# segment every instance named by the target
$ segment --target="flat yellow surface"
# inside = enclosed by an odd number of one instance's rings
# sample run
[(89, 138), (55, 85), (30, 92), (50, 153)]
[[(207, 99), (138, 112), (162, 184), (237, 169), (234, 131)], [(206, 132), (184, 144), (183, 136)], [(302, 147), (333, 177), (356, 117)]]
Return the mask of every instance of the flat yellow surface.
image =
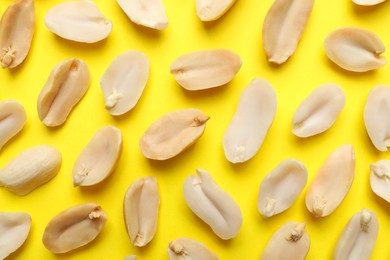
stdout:
[[(195, 0), (163, 0), (170, 24), (163, 32), (157, 32), (139, 27), (130, 21), (114, 0), (96, 0), (102, 12), (113, 22), (113, 31), (106, 40), (93, 45), (80, 44), (61, 39), (49, 31), (44, 24), (45, 13), (62, 0), (35, 0), (37, 23), (31, 51), (24, 63), (15, 70), (0, 70), (0, 100), (16, 99), (25, 107), (28, 118), (25, 128), (0, 151), (0, 168), (25, 149), (40, 144), (50, 144), (62, 151), (63, 161), (59, 174), (51, 181), (24, 197), (20, 197), (0, 187), (0, 211), (25, 211), (31, 214), (33, 220), (30, 235), (24, 245), (8, 259), (121, 259), (134, 253), (141, 259), (168, 259), (167, 250), (169, 241), (181, 237), (190, 237), (204, 243), (223, 259), (258, 259), (273, 233), (288, 221), (306, 222), (311, 241), (311, 247), (306, 259), (315, 260), (330, 259), (337, 239), (350, 217), (365, 207), (377, 213), (380, 228), (372, 259), (390, 259), (389, 237), (390, 223), (390, 206), (371, 191), (369, 183), (369, 164), (388, 157), (389, 153), (380, 153), (372, 145), (366, 132), (363, 120), (363, 109), (368, 92), (377, 85), (390, 83), (390, 65), (373, 72), (357, 74), (343, 71), (329, 61), (324, 51), (323, 41), (330, 32), (340, 27), (353, 25), (372, 30), (381, 38), (385, 45), (390, 46), (390, 2), (369, 8), (358, 7), (349, 0), (316, 1), (306, 29), (294, 55), (282, 67), (268, 65), (263, 48), (261, 31), (264, 18), (273, 0), (239, 0), (219, 21), (203, 24), (195, 14)], [(277, 113), (262, 147), (256, 156), (245, 164), (233, 165), (225, 159), (222, 144), (222, 137), (235, 111), (240, 93), (255, 76), (269, 81), (275, 89), (278, 101)], [(243, 225), (237, 237), (228, 241), (220, 240), (187, 206), (181, 193), (185, 177), (195, 172), (196, 167), (210, 172), (215, 180), (240, 205), (243, 216)], [(64, 125), (54, 129), (48, 128), (40, 122), (36, 108), (37, 98), (53, 67), (62, 60), (71, 57), (81, 58), (88, 64), (92, 78), (88, 92), (72, 112)], [(159, 117), (171, 111), (191, 107), (199, 108), (211, 117), (204, 134), (195, 145), (171, 160), (158, 162), (145, 159), (139, 150), (139, 140), (146, 129)], [(356, 169), (354, 182), (344, 201), (332, 215), (322, 219), (314, 219), (305, 207), (304, 198), (307, 187), (328, 155), (346, 142), (352, 144), (356, 154)], [(118, 118), (112, 116), (104, 109), (104, 101), (99, 82), (103, 73), (117, 55), (132, 49), (144, 52), (150, 58), (151, 68), (149, 80), (140, 101), (132, 111)], [(170, 63), (179, 56), (193, 51), (226, 47), (240, 55), (243, 62), (242, 68), (230, 84), (210, 91), (188, 92), (180, 87), (169, 72)], [(41, 241), (46, 224), (63, 209), (85, 202), (98, 202), (107, 213), (108, 220), (102, 232), (94, 242), (76, 251), (63, 255), (54, 255), (45, 248)], [(71, 174), (77, 156), (97, 130), (105, 125), (114, 125), (122, 130), (124, 140), (121, 160), (115, 172), (104, 183), (92, 188), (73, 188)], [(143, 248), (136, 248), (131, 244), (126, 232), (122, 212), (123, 197), (128, 186), (139, 177), (155, 176), (158, 181), (161, 203), (157, 233), (152, 242)], [(309, 180), (304, 191), (288, 211), (268, 219), (263, 219), (257, 210), (257, 196), (262, 178), (286, 158), (296, 158), (305, 164), (309, 173)], [(346, 105), (334, 125), (325, 133), (306, 139), (297, 138), (291, 132), (292, 116), (302, 100), (318, 86), (330, 82), (340, 85), (346, 93)], [(1, 15), (12, 0), (1, 0), (0, 7)]]

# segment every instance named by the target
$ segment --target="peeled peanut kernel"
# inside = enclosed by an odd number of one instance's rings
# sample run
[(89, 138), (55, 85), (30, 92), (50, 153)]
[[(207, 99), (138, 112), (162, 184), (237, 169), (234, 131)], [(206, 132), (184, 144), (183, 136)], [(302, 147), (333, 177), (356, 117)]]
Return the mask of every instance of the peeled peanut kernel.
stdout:
[(330, 154), (314, 178), (308, 190), (307, 190), (305, 202), (308, 210), (317, 217), (324, 217), (332, 213), (341, 203), (347, 194), (353, 182), (355, 171), (355, 161), (354, 150), (351, 145), (347, 144), (340, 147)]
[(31, 226), (31, 217), (28, 213), (22, 212), (0, 212), (0, 259), (4, 259), (23, 245), (29, 234)]
[(45, 17), (45, 25), (49, 30), (62, 38), (78, 42), (93, 43), (103, 40), (111, 33), (112, 27), (112, 22), (104, 16), (104, 15), (99, 9), (95, 2), (90, 0), (81, 0), (77, 1), (69, 1), (61, 3), (55, 6), (48, 11)]
[(363, 6), (373, 6), (384, 2), (387, 0), (352, 0), (355, 4)]
[(330, 33), (325, 40), (324, 45), (328, 58), (343, 69), (355, 72), (364, 72), (382, 67), (386, 64), (386, 60), (383, 56), (379, 56), (385, 51), (385, 46), (377, 35), (368, 30), (356, 27), (343, 27)]
[(137, 256), (135, 255), (130, 255), (128, 256), (127, 256), (123, 259), (126, 260), (137, 260)]
[(148, 80), (149, 74), (149, 69), (150, 65), (147, 56), (141, 52), (137, 51), (128, 51), (117, 56), (107, 69), (103, 75), (100, 82), (105, 101), (105, 106), (109, 113), (115, 116), (124, 114), (133, 108), (137, 103), (140, 98)]
[(47, 225), (44, 231), (42, 242), (47, 249), (53, 253), (60, 254), (68, 252), (81, 247), (93, 241), (100, 233), (106, 222), (107, 218), (106, 214), (99, 205), (92, 203), (85, 203), (67, 209), (61, 212), (52, 219)]
[(8, 190), (18, 195), (23, 196), (29, 193), (41, 185), (49, 181), (56, 176), (60, 169), (62, 158), (60, 152), (54, 147), (46, 145), (40, 145), (27, 149), (17, 156), (0, 170), (0, 186), (4, 186)]
[(240, 208), (230, 195), (221, 189), (214, 181), (209, 173), (200, 169), (196, 169), (197, 175), (189, 175), (185, 181), (183, 191), (185, 200), (190, 209), (201, 219), (210, 226), (214, 233), (222, 239), (225, 240), (231, 239), (237, 236), (242, 224), (242, 216)]
[(389, 203), (390, 203), (390, 160), (379, 160), (379, 161), (370, 165), (370, 185), (373, 192), (377, 195), (385, 200)]
[(64, 123), (76, 104), (79, 102), (86, 92), (90, 83), (90, 76), (88, 68), (85, 62), (80, 59), (72, 58), (64, 61), (55, 66), (50, 75), (38, 98), (37, 106), (40, 120), (47, 126), (52, 127), (58, 126)]
[(191, 108), (192, 109), (178, 110), (166, 114), (153, 123), (146, 131), (140, 141), (140, 148), (143, 155), (147, 158), (157, 160), (164, 160), (169, 159), (179, 154), (198, 140), (204, 132), (209, 117), (199, 110)]
[(160, 198), (158, 190), (157, 181), (155, 177), (145, 177), (137, 180), (130, 186), (126, 192), (123, 205), (123, 210), (126, 228), (128, 234), (133, 245), (139, 247), (145, 246), (147, 244), (153, 239), (157, 228), (159, 207), (160, 203)]
[(261, 215), (268, 217), (278, 214), (288, 209), (293, 204), (304, 188), (307, 181), (308, 175), (306, 167), (300, 162), (294, 159), (287, 159), (282, 162), (264, 178), (261, 184), (258, 199), (258, 209)]
[(120, 130), (112, 126), (105, 126), (100, 129), (93, 137), (77, 158), (72, 172), (73, 182), (74, 186), (91, 186), (99, 183), (108, 177), (114, 170), (120, 157), (122, 150), (122, 134)]
[(304, 100), (302, 102), (295, 113), (292, 122), (292, 131), (296, 136), (304, 138), (312, 136), (323, 132), (330, 128), (336, 120), (339, 114), (344, 107), (346, 101), (344, 91), (340, 87), (335, 84), (325, 84), (319, 87), (318, 87)]
[(362, 209), (362, 211), (353, 215), (345, 227), (340, 236), (337, 242), (333, 255), (333, 260), (343, 260), (366, 259), (370, 259), (372, 251), (374, 247), (377, 238), (379, 226), (377, 217), (374, 212), (370, 211), (366, 209)]
[(377, 86), (372, 89), (368, 95), (366, 103), (364, 109), (364, 121), (368, 135), (376, 149), (383, 152), (388, 151), (388, 147), (390, 146), (390, 119), (388, 115), (390, 112), (390, 87), (386, 86)]
[(301, 260), (305, 259), (310, 247), (310, 238), (307, 233), (305, 229), (306, 223), (297, 223), (292, 221), (285, 224), (277, 231), (275, 233), (269, 241), (260, 258), (262, 260), (272, 260), (276, 259), (291, 260)]
[(277, 64), (283, 64), (295, 51), (304, 31), (312, 10), (314, 2), (314, 0), (275, 0), (268, 12), (265, 18), (263, 26), (263, 45), (269, 62)]
[(208, 50), (189, 53), (179, 57), (171, 64), (170, 71), (175, 78), (176, 81), (184, 88), (190, 91), (207, 89), (221, 86), (231, 81), (238, 72), (242, 64), (241, 57), (231, 51), (224, 49), (217, 49), (213, 50)]
[(196, 11), (197, 15), (201, 21), (206, 22), (210, 21), (214, 21), (218, 19), (226, 13), (233, 5), (236, 1), (237, 0), (196, 0)]
[(34, 0), (18, 0), (9, 6), (4, 13), (0, 23), (0, 60), (2, 68), (14, 68), (24, 61), (30, 49), (35, 29), (35, 15)]
[(130, 20), (136, 24), (154, 29), (161, 30), (165, 29), (168, 25), (168, 19), (165, 12), (164, 6), (161, 0), (117, 0), (117, 2), (122, 9), (130, 19)]
[(277, 105), (276, 94), (271, 84), (262, 79), (256, 78), (244, 89), (241, 95), (237, 109), (223, 137), (223, 145), (226, 158), (233, 163), (241, 163), (247, 161), (256, 155), (262, 144), (273, 121), (276, 111)]
[(169, 243), (168, 251), (169, 259), (171, 260), (192, 259), (197, 260), (195, 259), (204, 260), (217, 260), (220, 258), (202, 243), (198, 241), (188, 238), (179, 238), (174, 240)]
[(21, 131), (27, 119), (26, 113), (22, 105), (16, 101), (12, 100), (8, 100), (6, 101), (0, 102), (0, 151), (4, 145), (12, 138)]

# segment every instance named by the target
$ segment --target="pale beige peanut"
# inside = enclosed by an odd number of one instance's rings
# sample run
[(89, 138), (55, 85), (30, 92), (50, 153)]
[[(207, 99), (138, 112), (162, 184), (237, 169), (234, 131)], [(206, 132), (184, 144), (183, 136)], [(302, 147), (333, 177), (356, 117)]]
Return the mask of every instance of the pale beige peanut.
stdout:
[(42, 122), (47, 126), (52, 127), (58, 126), (64, 123), (76, 104), (80, 101), (88, 89), (90, 82), (90, 74), (86, 63), (80, 59), (75, 58), (71, 58), (57, 64), (51, 72), (48, 79), (39, 95), (37, 105), (39, 117)]
[(137, 256), (135, 255), (130, 255), (128, 256), (127, 256), (123, 259), (126, 260), (137, 260)]
[(269, 62), (279, 64), (284, 63), (295, 51), (305, 29), (313, 7), (314, 0), (275, 0), (268, 12), (265, 18), (262, 31), (264, 48)]
[(377, 86), (372, 89), (368, 95), (364, 109), (364, 121), (367, 132), (370, 139), (372, 143), (376, 149), (383, 152), (388, 151), (388, 147), (390, 146), (390, 119), (388, 115), (390, 112), (390, 87), (386, 86)]
[(32, 222), (31, 217), (28, 213), (22, 212), (0, 212), (0, 259), (4, 259), (12, 253), (21, 247), (25, 242), (29, 234)]
[(74, 165), (72, 173), (73, 181), (74, 186), (89, 186), (97, 184), (101, 182), (109, 176), (115, 169), (120, 157), (122, 150), (122, 133), (118, 128), (111, 126), (105, 126), (98, 130), (87, 145), (84, 148), (78, 157)]
[(225, 155), (228, 161), (235, 163), (241, 163), (247, 161), (256, 155), (262, 144), (274, 119), (277, 107), (277, 101), (276, 94), (271, 84), (265, 80), (259, 78), (255, 78), (251, 82), (242, 92), (240, 98), (236, 111), (223, 137), (223, 144)]
[(351, 145), (347, 144), (338, 148), (330, 154), (316, 175), (307, 191), (305, 200), (307, 209), (314, 215), (317, 217), (324, 217), (330, 214), (341, 204), (348, 192), (353, 182), (355, 171), (355, 159), (354, 150)]
[(62, 159), (61, 154), (56, 148), (48, 145), (39, 145), (26, 149), (7, 164), (0, 170), (0, 186), (4, 186), (8, 190), (18, 195), (22, 196), (26, 195), (41, 185), (49, 181), (56, 176), (60, 169)]
[(200, 110), (192, 108), (189, 109), (178, 110), (165, 114), (157, 120), (149, 127), (141, 138), (140, 143), (140, 148), (143, 155), (147, 158), (157, 160), (164, 160), (169, 159), (177, 155), (196, 142), (200, 138), (204, 131), (209, 117)]
[(236, 1), (237, 0), (196, 0), (196, 11), (197, 15), (201, 21), (206, 22), (210, 21), (214, 21), (218, 19), (222, 16), (233, 6)]
[(293, 159), (288, 159), (283, 161), (267, 175), (266, 175), (261, 183), (258, 198), (258, 205), (257, 203), (258, 211), (265, 217), (270, 217), (280, 213), (290, 208), (302, 191), (307, 183), (308, 173), (306, 168), (300, 161)]
[(162, 0), (116, 0), (119, 5), (126, 14), (130, 19), (130, 20), (136, 24), (147, 27), (152, 29), (161, 30), (165, 29), (168, 25), (168, 20)]
[(176, 81), (184, 88), (188, 90), (202, 90), (217, 87), (226, 84), (232, 80), (238, 72), (242, 65), (242, 61), (239, 55), (227, 49), (216, 49), (212, 50), (207, 50), (192, 52), (181, 56), (172, 62), (170, 69), (170, 73), (174, 76)]
[(240, 208), (231, 196), (217, 185), (209, 173), (200, 169), (196, 170), (197, 175), (194, 174), (187, 177), (184, 184), (183, 192), (185, 200), (190, 209), (201, 219), (208, 224), (217, 236), (224, 240), (232, 239), (237, 236), (241, 228), (242, 222), (242, 216)]
[(151, 176), (138, 179), (130, 186), (126, 192), (123, 205), (123, 210), (126, 228), (128, 234), (132, 244), (135, 246), (140, 247), (144, 246), (152, 240), (156, 232), (158, 221), (158, 214), (160, 202), (160, 197), (157, 184), (157, 179)]
[(355, 214), (349, 221), (343, 230), (338, 240), (335, 248), (333, 254), (333, 260), (345, 260), (366, 259), (370, 259), (378, 234), (379, 226), (377, 217), (375, 213), (366, 209), (362, 209), (362, 211)]
[(310, 238), (308, 234), (305, 229), (306, 223), (299, 223), (292, 221), (285, 223), (279, 230), (277, 230), (274, 234), (269, 241), (262, 254), (260, 258), (262, 260), (272, 260), (276, 259), (291, 260), (301, 260), (305, 259), (310, 247)]
[(115, 116), (124, 114), (130, 110), (136, 105), (142, 94), (148, 80), (150, 65), (149, 61), (146, 55), (139, 51), (132, 50), (123, 53), (116, 57), (104, 73), (101, 79), (100, 83), (103, 93), (105, 101), (105, 106), (109, 113)]
[(356, 27), (344, 27), (332, 31), (326, 38), (324, 43), (325, 51), (329, 59), (343, 69), (355, 72), (364, 72), (380, 68), (386, 64), (386, 58), (380, 55), (385, 51), (385, 46), (379, 37), (374, 33), (368, 30)]
[(49, 30), (62, 38), (78, 42), (93, 43), (103, 40), (111, 33), (112, 27), (112, 22), (107, 18), (104, 15), (99, 9), (96, 3), (90, 0), (78, 0), (74, 1), (67, 1), (59, 4), (50, 9), (47, 13), (44, 21), (46, 26)]
[(330, 83), (329, 84), (325, 84), (318, 87), (305, 99), (301, 103), (295, 113), (292, 122), (292, 131), (296, 136), (304, 138), (309, 137), (324, 132), (332, 126), (345, 105), (346, 99), (344, 92), (340, 86)]
[(18, 102), (14, 100), (9, 100), (0, 102), (0, 151), (4, 145), (12, 138), (22, 130), (24, 126), (27, 119), (26, 113), (22, 105)]
[(380, 197), (389, 203), (390, 203), (390, 160), (382, 159), (384, 160), (379, 160), (379, 161), (370, 165), (370, 185), (373, 192)]
[(65, 253), (81, 247), (91, 242), (99, 235), (105, 224), (107, 219), (107, 215), (99, 205), (92, 203), (86, 203), (74, 206), (63, 211), (56, 215), (47, 225), (44, 231), (42, 242), (47, 249), (53, 253), (58, 254)]
[(217, 260), (220, 258), (202, 243), (196, 240), (188, 238), (179, 238), (174, 240), (169, 243), (168, 251), (169, 259), (172, 260), (210, 260)]
[(32, 40), (35, 30), (35, 13), (34, 0), (18, 0), (9, 6), (3, 14), (0, 24), (0, 59), (2, 68), (14, 68), (23, 62), (28, 54), (31, 46)]
[(384, 2), (387, 0), (352, 0), (355, 4), (363, 6), (373, 6)]

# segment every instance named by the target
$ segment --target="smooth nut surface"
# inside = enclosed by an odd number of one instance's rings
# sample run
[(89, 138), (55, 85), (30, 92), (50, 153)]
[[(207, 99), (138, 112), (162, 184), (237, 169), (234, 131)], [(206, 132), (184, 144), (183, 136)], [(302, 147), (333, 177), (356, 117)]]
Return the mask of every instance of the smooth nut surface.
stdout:
[(313, 7), (314, 0), (275, 0), (268, 12), (263, 23), (263, 32), (262, 30), (264, 48), (269, 62), (279, 64), (284, 63), (295, 51), (305, 29)]
[(34, 0), (18, 0), (7, 8), (2, 17), (0, 24), (0, 60), (2, 68), (14, 68), (24, 61), (30, 49), (32, 40), (35, 30), (35, 13)]
[(0, 170), (0, 186), (4, 186), (8, 190), (18, 195), (23, 196), (29, 193), (41, 185), (49, 181), (56, 176), (60, 168), (62, 159), (61, 154), (56, 148), (48, 145), (39, 145), (26, 149), (12, 160)]
[(372, 6), (377, 5), (386, 1), (387, 0), (352, 0), (355, 4), (363, 6)]
[(265, 80), (256, 78), (243, 90), (235, 113), (223, 137), (223, 144), (225, 155), (228, 161), (235, 163), (241, 163), (247, 161), (256, 155), (262, 144), (274, 119), (277, 107), (277, 103), (276, 94), (271, 84)]
[(229, 50), (223, 49), (217, 49), (213, 50), (208, 50), (193, 52), (183, 55), (178, 58), (171, 64), (170, 71), (175, 78), (176, 81), (184, 88), (190, 91), (207, 89), (221, 86), (231, 81), (238, 72), (241, 67), (242, 63), (240, 56)]
[(174, 240), (169, 243), (168, 251), (169, 259), (172, 260), (179, 260), (190, 259), (197, 260), (195, 259), (204, 260), (217, 260), (220, 258), (202, 243), (196, 240), (188, 238), (179, 238)]
[(342, 68), (354, 72), (364, 72), (380, 68), (386, 64), (386, 58), (380, 55), (385, 51), (385, 46), (379, 37), (371, 31), (356, 27), (344, 27), (331, 32), (326, 38), (324, 43), (325, 51), (329, 59)]
[(112, 22), (104, 16), (104, 15), (99, 9), (95, 2), (90, 0), (80, 0), (78, 1), (67, 1), (59, 4), (50, 9), (45, 16), (45, 25), (50, 31), (63, 38), (74, 41), (88, 43), (92, 43), (100, 41), (106, 38), (111, 33), (112, 27)]
[(197, 15), (201, 21), (206, 22), (210, 21), (214, 21), (218, 19), (226, 13), (233, 5), (236, 1), (237, 0), (196, 0), (196, 11)]
[(292, 122), (292, 131), (296, 136), (304, 138), (309, 137), (324, 132), (332, 126), (345, 105), (346, 99), (344, 92), (341, 87), (335, 84), (325, 84), (318, 87), (305, 99), (302, 102), (295, 113)]
[(109, 113), (115, 116), (124, 114), (130, 110), (136, 105), (142, 94), (148, 80), (150, 64), (146, 55), (138, 51), (132, 50), (121, 54), (117, 57), (113, 61), (102, 76), (100, 83), (103, 93), (105, 101), (105, 106)]
[(136, 180), (128, 189), (126, 192), (123, 205), (123, 210), (126, 228), (128, 234), (133, 245), (139, 247), (145, 246), (147, 244), (153, 239), (157, 228), (158, 220), (158, 214), (160, 203), (160, 197), (157, 184), (157, 179), (154, 177), (145, 177)]
[(31, 217), (28, 213), (22, 212), (0, 212), (0, 259), (4, 259), (23, 245), (29, 234), (31, 226)]
[(186, 178), (184, 185), (183, 192), (185, 200), (190, 209), (201, 219), (210, 226), (214, 233), (222, 239), (227, 240), (236, 237), (241, 228), (242, 222), (242, 216), (240, 208), (238, 205), (229, 194), (221, 189), (214, 181), (209, 173), (200, 169), (196, 170), (197, 175), (191, 175)]
[(12, 138), (22, 130), (24, 126), (27, 119), (26, 113), (22, 105), (18, 102), (14, 100), (9, 100), (0, 102), (0, 151), (4, 145)]
[(119, 5), (126, 14), (130, 19), (133, 23), (140, 25), (150, 28), (154, 29), (161, 30), (165, 29), (168, 25), (168, 20), (162, 0), (116, 0)]
[(92, 203), (85, 203), (67, 209), (61, 212), (52, 219), (47, 225), (44, 231), (42, 241), (45, 247), (51, 252), (56, 254), (65, 253), (85, 245), (91, 242), (99, 235), (107, 220), (107, 215), (99, 205)]
[(305, 200), (307, 209), (314, 215), (317, 217), (324, 217), (330, 214), (341, 204), (348, 192), (352, 184), (355, 173), (355, 159), (354, 150), (351, 145), (347, 144), (340, 147), (330, 154), (314, 178), (308, 190), (307, 191)]
[(375, 194), (383, 199), (389, 203), (390, 203), (390, 160), (382, 159), (384, 160), (379, 160), (379, 161), (370, 165), (370, 185), (372, 190)]
[(140, 143), (140, 148), (143, 155), (147, 158), (157, 160), (164, 160), (169, 159), (179, 154), (198, 140), (204, 132), (206, 126), (206, 122), (210, 118), (200, 110), (191, 108), (192, 109), (177, 110), (164, 115), (156, 121), (149, 127), (141, 138)]
[(122, 133), (118, 128), (111, 126), (105, 126), (98, 130), (80, 154), (77, 159), (73, 168), (72, 174), (74, 186), (91, 186), (99, 183), (108, 177), (114, 170), (120, 157), (122, 150)]
[(80, 101), (88, 89), (90, 82), (90, 74), (86, 63), (80, 59), (72, 58), (61, 62), (54, 67), (38, 98), (37, 107), (40, 120), (47, 126), (52, 127), (58, 126), (64, 123), (76, 104)]

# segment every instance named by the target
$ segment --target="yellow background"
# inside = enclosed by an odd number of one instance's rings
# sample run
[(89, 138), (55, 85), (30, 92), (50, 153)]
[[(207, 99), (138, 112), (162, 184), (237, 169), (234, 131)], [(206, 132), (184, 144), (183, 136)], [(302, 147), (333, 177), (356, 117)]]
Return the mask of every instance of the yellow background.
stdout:
[[(190, 237), (204, 243), (223, 259), (258, 259), (273, 233), (288, 221), (306, 222), (311, 244), (307, 259), (330, 259), (338, 237), (350, 217), (364, 207), (374, 211), (379, 217), (379, 234), (371, 259), (390, 259), (390, 248), (388, 244), (390, 236), (389, 204), (374, 195), (369, 186), (369, 164), (388, 157), (389, 153), (379, 153), (372, 145), (366, 132), (363, 120), (363, 110), (367, 95), (375, 85), (389, 84), (390, 64), (373, 72), (357, 74), (340, 70), (328, 60), (323, 47), (324, 38), (332, 31), (340, 27), (353, 25), (368, 29), (378, 34), (386, 46), (390, 46), (390, 3), (366, 8), (356, 6), (349, 0), (317, 0), (303, 36), (294, 55), (280, 67), (270, 66), (266, 60), (261, 35), (263, 20), (273, 0), (240, 0), (218, 21), (211, 23), (201, 23), (195, 12), (195, 0), (163, 0), (170, 25), (163, 32), (157, 32), (142, 28), (132, 23), (114, 0), (96, 0), (101, 10), (113, 23), (113, 31), (106, 40), (92, 45), (80, 44), (61, 39), (49, 31), (44, 24), (45, 13), (62, 0), (35, 0), (37, 23), (31, 50), (25, 62), (15, 70), (0, 70), (0, 100), (16, 99), (25, 107), (28, 119), (23, 131), (9, 142), (0, 152), (0, 168), (28, 147), (43, 144), (53, 145), (62, 152), (63, 162), (59, 174), (51, 181), (24, 197), (19, 197), (0, 187), (0, 211), (25, 211), (31, 214), (33, 220), (30, 234), (24, 246), (8, 259), (123, 259), (126, 255), (135, 254), (141, 259), (167, 259), (167, 244), (175, 238)], [(278, 101), (277, 113), (261, 149), (253, 159), (241, 165), (232, 165), (225, 158), (222, 145), (222, 137), (236, 108), (240, 93), (254, 77), (264, 78), (274, 86)], [(234, 198), (241, 208), (243, 216), (243, 225), (237, 237), (228, 241), (220, 240), (187, 206), (181, 193), (185, 177), (195, 172), (196, 167), (210, 172), (217, 183)], [(161, 162), (151, 161), (143, 157), (139, 149), (139, 139), (147, 128), (158, 118), (167, 112), (190, 107), (199, 108), (211, 117), (204, 134), (194, 146), (175, 158)], [(72, 112), (64, 125), (54, 129), (46, 127), (39, 121), (36, 106), (38, 96), (52, 69), (58, 62), (71, 57), (81, 58), (88, 64), (92, 78), (88, 92)], [(305, 209), (304, 198), (306, 189), (328, 155), (346, 142), (354, 145), (356, 156), (356, 175), (350, 191), (343, 202), (333, 214), (323, 219), (316, 219)], [(99, 82), (104, 71), (117, 55), (132, 49), (144, 52), (150, 59), (151, 67), (149, 80), (140, 101), (134, 109), (123, 116), (115, 118), (104, 109), (104, 101)], [(231, 83), (216, 89), (198, 92), (188, 92), (181, 88), (169, 73), (170, 63), (179, 56), (193, 51), (223, 47), (232, 50), (241, 56), (243, 63), (241, 69)], [(87, 246), (68, 254), (55, 255), (46, 250), (41, 241), (46, 224), (62, 210), (84, 202), (98, 202), (108, 214), (108, 220), (102, 232), (96, 240)], [(98, 129), (109, 124), (118, 127), (123, 131), (123, 151), (118, 168), (104, 183), (92, 188), (76, 188), (72, 186), (71, 171), (77, 156)], [(157, 177), (161, 198), (161, 203), (157, 233), (153, 241), (142, 249), (132, 246), (126, 232), (122, 212), (122, 201), (127, 187), (138, 178), (151, 175)], [(305, 164), (309, 173), (309, 180), (304, 191), (289, 210), (270, 219), (263, 219), (257, 210), (257, 197), (261, 179), (286, 158), (296, 158)], [(346, 105), (334, 125), (325, 133), (306, 139), (299, 139), (291, 133), (292, 116), (302, 100), (318, 86), (330, 82), (340, 85), (346, 93)], [(1, 0), (0, 7), (1, 15), (12, 0)]]

